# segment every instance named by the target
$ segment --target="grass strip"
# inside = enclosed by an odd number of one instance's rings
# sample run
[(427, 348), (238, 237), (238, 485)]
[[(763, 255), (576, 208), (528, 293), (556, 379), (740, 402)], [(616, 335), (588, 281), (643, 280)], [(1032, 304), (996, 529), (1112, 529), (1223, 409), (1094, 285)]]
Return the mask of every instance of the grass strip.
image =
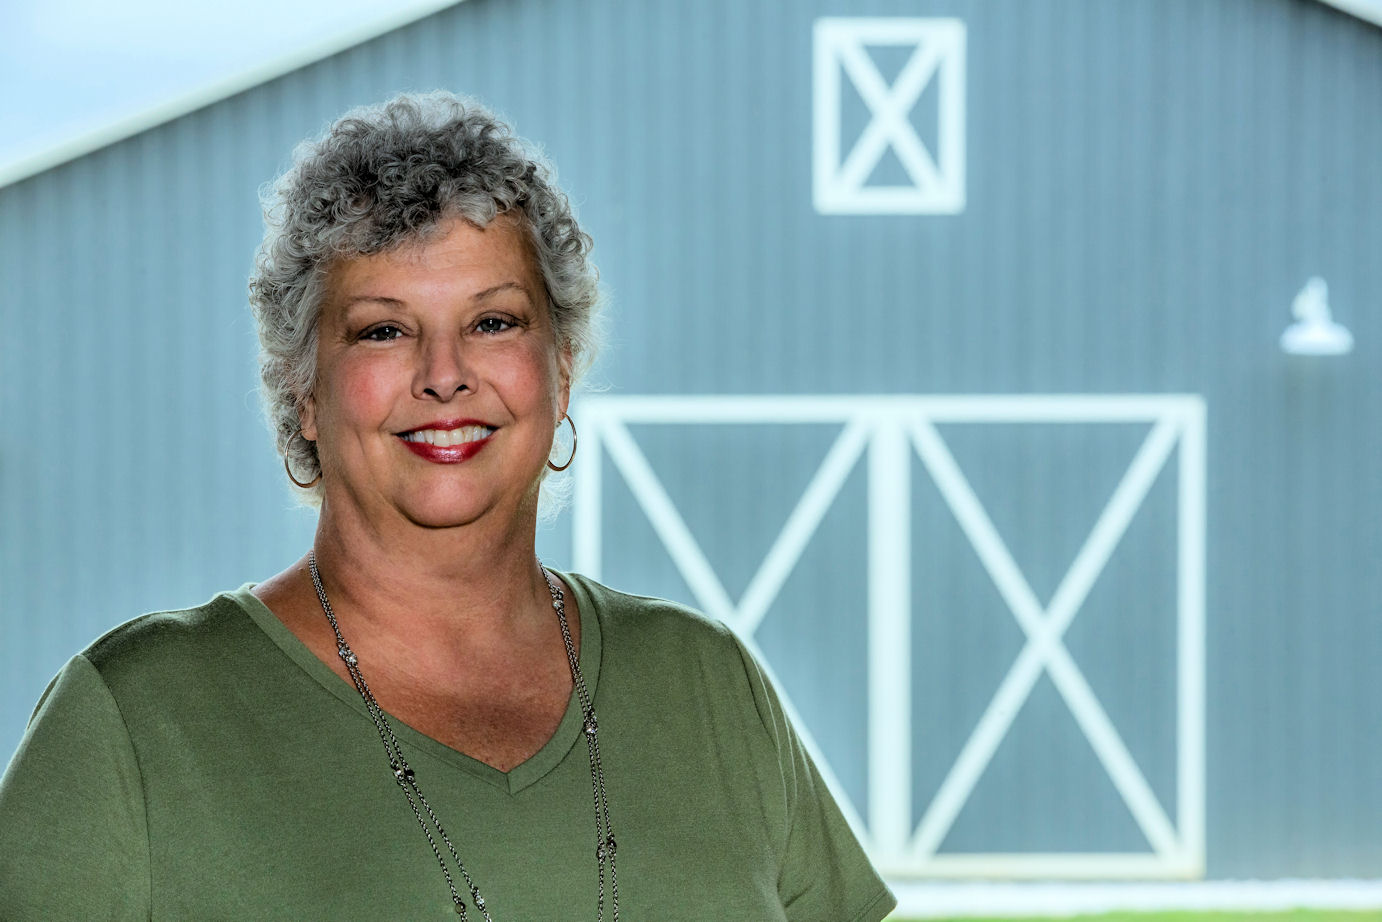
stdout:
[(898, 917), (889, 917), (888, 922), (1052, 922), (1057, 919), (1085, 922), (1382, 922), (1382, 910), (1353, 911), (1349, 910), (1295, 910), (1283, 912), (1248, 912), (1226, 911), (1192, 912), (1119, 912), (1091, 915), (1065, 916), (1044, 916), (1025, 918), (981, 918), (969, 917), (951, 920), (923, 919), (910, 920)]

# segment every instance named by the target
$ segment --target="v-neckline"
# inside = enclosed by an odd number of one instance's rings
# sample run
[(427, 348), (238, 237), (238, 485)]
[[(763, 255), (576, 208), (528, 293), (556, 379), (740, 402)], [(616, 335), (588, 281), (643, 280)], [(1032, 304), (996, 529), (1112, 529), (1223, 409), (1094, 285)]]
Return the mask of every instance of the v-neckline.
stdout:
[[(574, 687), (561, 721), (548, 741), (532, 756), (505, 772), (451, 747), (417, 730), (382, 707), (395, 733), (406, 748), (420, 751), (462, 770), (510, 794), (516, 794), (538, 781), (559, 765), (582, 736), (583, 714)], [(247, 584), (228, 594), (241, 607), (270, 640), (323, 689), (351, 708), (366, 722), (361, 731), (374, 735), (368, 711), (358, 691), (321, 661), (251, 590), (254, 584)], [(553, 571), (575, 596), (580, 624), (579, 665), (592, 702), (597, 692), (601, 657), (601, 630), (598, 613), (588, 591), (579, 578), (557, 571)], [(381, 766), (386, 763), (381, 745)]]

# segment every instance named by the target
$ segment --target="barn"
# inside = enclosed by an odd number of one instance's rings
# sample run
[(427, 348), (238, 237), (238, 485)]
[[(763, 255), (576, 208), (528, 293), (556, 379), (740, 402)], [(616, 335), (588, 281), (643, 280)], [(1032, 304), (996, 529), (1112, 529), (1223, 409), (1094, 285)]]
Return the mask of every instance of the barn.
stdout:
[(182, 606), (278, 571), (311, 543), (313, 514), (294, 507), (257, 407), (254, 337), (243, 287), (261, 226), (256, 189), (285, 166), (291, 147), (350, 106), (409, 90), (447, 88), (481, 97), (548, 151), (593, 238), (607, 296), (607, 347), (573, 413), (581, 439), (569, 506), (538, 538), (544, 558), (630, 590), (683, 600), (732, 624), (769, 666), (859, 833), (892, 880), (1268, 881), (1378, 879), (1381, 866), (1382, 478), (1366, 472), (1382, 453), (1382, 258), (1382, 19), (1372, 4), (1300, 0), (809, 0), (805, 2), (468, 0), (233, 91), (91, 150), (8, 171), (0, 195), (0, 328), (21, 334), (0, 356), (0, 739), (18, 743), (31, 706), (63, 661), (108, 628), (143, 611)]

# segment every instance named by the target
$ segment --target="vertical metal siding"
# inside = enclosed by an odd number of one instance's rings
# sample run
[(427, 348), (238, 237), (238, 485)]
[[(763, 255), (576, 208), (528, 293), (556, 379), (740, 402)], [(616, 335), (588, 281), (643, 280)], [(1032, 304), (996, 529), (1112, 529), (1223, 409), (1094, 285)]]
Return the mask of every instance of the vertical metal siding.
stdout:
[[(1209, 405), (1209, 874), (1218, 877), (1375, 876), (1382, 863), (1382, 750), (1375, 732), (1382, 642), (1382, 478), (1382, 385), (1376, 305), (1382, 293), (1382, 31), (1307, 0), (1009, 0), (841, 0), (798, 3), (474, 0), (0, 192), (0, 328), (11, 334), (0, 358), (0, 739), (15, 740), (47, 676), (100, 631), (145, 609), (197, 603), (214, 591), (276, 572), (311, 540), (312, 516), (294, 509), (259, 416), (244, 280), (260, 228), (255, 189), (285, 165), (291, 146), (349, 106), (402, 90), (446, 86), (487, 99), (552, 154), (594, 238), (610, 297), (609, 346), (594, 379), (629, 394), (1200, 393)], [(820, 217), (810, 205), (811, 24), (823, 16), (960, 16), (968, 26), (968, 208), (954, 217)], [(920, 813), (1023, 641), (949, 513), (914, 461), (915, 813)], [(862, 608), (865, 483), (856, 470), (758, 639), (862, 812), (866, 805)], [(944, 846), (951, 850), (1146, 847), (1045, 678)], [(1141, 434), (1041, 427), (1002, 438), (957, 427), (945, 433), (1040, 594), (1051, 592), (1098, 510), (1082, 489), (1110, 490)], [(1066, 639), (1164, 804), (1176, 803), (1174, 765), (1164, 756), (1175, 677), (1158, 664), (1172, 641), (1150, 586), (1165, 577), (1168, 522), (1146, 506), (1128, 539), (1134, 552), (1105, 574)], [(796, 432), (703, 434), (698, 446), (650, 429), (636, 433), (734, 591), (742, 588), (826, 443)], [(627, 524), (605, 548), (609, 581), (632, 590), (688, 596), (641, 514), (610, 468), (607, 516)], [(1295, 293), (1310, 274), (1327, 277), (1336, 314), (1358, 337), (1353, 356), (1321, 360), (1285, 357), (1275, 346)], [(562, 525), (539, 539), (551, 560), (570, 559)], [(1049, 794), (1041, 804), (1018, 796), (1033, 776)]]

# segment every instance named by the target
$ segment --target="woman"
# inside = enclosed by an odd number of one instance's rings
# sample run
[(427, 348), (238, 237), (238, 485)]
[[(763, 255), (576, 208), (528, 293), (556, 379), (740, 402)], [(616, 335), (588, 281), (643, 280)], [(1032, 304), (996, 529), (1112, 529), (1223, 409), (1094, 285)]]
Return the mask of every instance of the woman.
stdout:
[(620, 594), (582, 577), (546, 571), (533, 554), (539, 490), (545, 471), (571, 462), (550, 454), (566, 417), (572, 380), (589, 359), (597, 288), (588, 242), (541, 161), (480, 106), (441, 93), (351, 112), (300, 151), (266, 206), (267, 231), (249, 288), (261, 337), (264, 399), (289, 476), (321, 510), (312, 550), (284, 572), (188, 611), (152, 614), (119, 627), (72, 660), (48, 689), (0, 788), (0, 918), (477, 919), (803, 920), (877, 922), (894, 905), (831, 800), (757, 664), (727, 630), (671, 603)]

